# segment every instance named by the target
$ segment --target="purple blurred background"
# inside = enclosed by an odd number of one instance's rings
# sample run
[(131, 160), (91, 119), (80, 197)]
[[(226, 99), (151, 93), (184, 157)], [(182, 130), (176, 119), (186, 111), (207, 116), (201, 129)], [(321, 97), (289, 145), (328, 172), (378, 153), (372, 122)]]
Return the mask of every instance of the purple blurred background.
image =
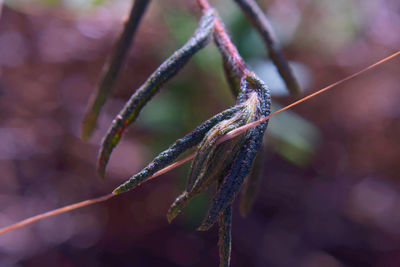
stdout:
[[(79, 139), (80, 123), (89, 96), (96, 86), (101, 70), (130, 7), (130, 1), (68, 0), (5, 0), (0, 20), (0, 227), (55, 208), (108, 193), (142, 167), (173, 141), (188, 132), (205, 119), (234, 103), (224, 79), (219, 55), (212, 45), (199, 53), (177, 77), (167, 84), (142, 113), (140, 118), (127, 132), (112, 156), (104, 183), (96, 178), (95, 169), (98, 145), (109, 124), (131, 94), (162, 61), (187, 40), (195, 28), (200, 13), (194, 1), (174, 0), (152, 2), (137, 33), (134, 44), (113, 94), (101, 114), (98, 129), (88, 144)], [(400, 267), (400, 63), (397, 59), (271, 119), (267, 135), (262, 182), (254, 208), (247, 218), (242, 218), (234, 209), (232, 266), (302, 266), (306, 267), (371, 266)], [(0, 266), (218, 266), (217, 231), (201, 232), (195, 231), (207, 209), (209, 195), (200, 196), (169, 226), (165, 217), (169, 206), (184, 187), (188, 168), (186, 164), (130, 192), (103, 203), (54, 217), (0, 236)], [(348, 1), (270, 0), (259, 2), (271, 20), (286, 56), (290, 59), (307, 94), (347, 76), (400, 49), (400, 2), (395, 0)], [(261, 40), (232, 1), (214, 1), (242, 55), (271, 88), (274, 104), (286, 105), (296, 100), (286, 95), (282, 83), (270, 63)]]

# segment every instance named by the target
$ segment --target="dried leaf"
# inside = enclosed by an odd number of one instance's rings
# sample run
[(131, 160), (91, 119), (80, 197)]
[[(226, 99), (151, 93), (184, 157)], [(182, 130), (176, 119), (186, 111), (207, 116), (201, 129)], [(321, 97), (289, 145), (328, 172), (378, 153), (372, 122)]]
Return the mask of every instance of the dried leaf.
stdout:
[(112, 151), (119, 141), (126, 127), (132, 123), (137, 117), (144, 105), (158, 92), (160, 87), (177, 73), (188, 61), (191, 57), (208, 43), (213, 28), (214, 18), (214, 10), (209, 10), (201, 19), (198, 27), (191, 39), (158, 67), (156, 71), (152, 73), (148, 79), (132, 96), (118, 115), (114, 119), (111, 126), (103, 140), (99, 156), (97, 169), (99, 176), (103, 178), (105, 174), (105, 169)]
[(230, 265), (231, 251), (231, 243), (232, 213), (232, 206), (228, 206), (222, 213), (220, 217), (219, 218), (219, 231), (218, 229), (219, 237), (218, 243), (219, 247), (220, 267), (229, 267)]
[(279, 73), (283, 79), (287, 87), (291, 94), (298, 95), (302, 92), (299, 84), (292, 70), (287, 61), (283, 55), (274, 34), (273, 29), (268, 19), (265, 14), (259, 6), (255, 0), (234, 0), (239, 6), (243, 11), (248, 19), (254, 26), (258, 31), (264, 40), (267, 47), (270, 58), (277, 68)]
[(241, 106), (235, 106), (216, 115), (210, 119), (206, 121), (197, 127), (191, 132), (181, 139), (179, 139), (175, 142), (166, 150), (161, 153), (150, 163), (142, 170), (138, 173), (133, 176), (126, 182), (115, 189), (113, 193), (117, 194), (125, 192), (137, 186), (151, 177), (154, 173), (163, 168), (172, 162), (180, 155), (188, 149), (198, 144), (203, 138), (206, 133), (215, 125), (220, 122), (233, 116), (237, 112), (244, 108)]
[(83, 140), (89, 139), (95, 127), (99, 113), (116, 81), (134, 37), (137, 29), (145, 12), (150, 0), (135, 0), (129, 16), (129, 17), (119, 38), (116, 43), (111, 56), (104, 65), (98, 88), (94, 94), (90, 98), (87, 109), (84, 115), (82, 122), (81, 136)]
[(262, 169), (261, 167), (262, 161), (262, 151), (260, 151), (256, 157), (255, 160), (253, 168), (249, 175), (245, 178), (245, 182), (241, 193), (240, 206), (239, 211), (240, 209), (240, 214), (244, 217), (246, 217), (250, 211), (253, 206), (258, 190), (258, 188), (260, 181), (260, 173)]
[[(255, 156), (257, 155), (261, 146), (264, 132), (267, 126), (267, 121), (247, 131), (244, 135), (245, 144), (240, 149), (240, 151), (230, 165), (228, 174), (224, 179), (220, 188), (214, 197), (210, 208), (206, 217), (198, 229), (201, 230), (208, 230), (216, 221), (220, 215), (220, 213), (232, 203), (240, 189), (245, 177), (249, 174), (252, 168)], [(259, 103), (256, 114), (252, 120), (256, 120), (263, 116), (263, 117), (269, 115), (270, 109), (270, 98), (269, 91), (262, 81), (261, 81), (254, 75), (249, 75), (243, 82), (243, 91), (252, 93), (256, 92)]]

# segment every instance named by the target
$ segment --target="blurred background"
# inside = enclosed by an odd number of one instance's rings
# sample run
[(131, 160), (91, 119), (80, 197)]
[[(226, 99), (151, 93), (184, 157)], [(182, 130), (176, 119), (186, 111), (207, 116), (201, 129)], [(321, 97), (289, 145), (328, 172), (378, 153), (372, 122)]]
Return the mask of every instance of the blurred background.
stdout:
[[(134, 91), (158, 65), (189, 38), (195, 29), (200, 12), (194, 1), (182, 0), (152, 1), (140, 26), (117, 85), (100, 116), (98, 128), (89, 143), (79, 139), (80, 123), (89, 96), (95, 88), (104, 63), (130, 9), (131, 1), (121, 0), (4, 0), (0, 23), (0, 227), (64, 205), (106, 194), (143, 167), (172, 142), (194, 128), (197, 124), (234, 103), (224, 78), (219, 54), (212, 44), (196, 55), (178, 76), (168, 83), (143, 111), (139, 119), (127, 132), (111, 157), (105, 182), (96, 179), (95, 168), (98, 145), (113, 118)], [(267, 131), (261, 184), (255, 206), (247, 218), (241, 218), (236, 206), (233, 217), (233, 237), (232, 266), (302, 266), (306, 267), (373, 266), (400, 266), (400, 63), (397, 59), (333, 90), (272, 118)], [(184, 213), (169, 225), (165, 217), (169, 206), (184, 187), (189, 163), (130, 192), (103, 203), (64, 214), (0, 236), (0, 266), (218, 266), (217, 232), (215, 227), (206, 233), (195, 231), (207, 209), (210, 196), (205, 194), (195, 199)], [(396, 0), (345, 1), (279, 0), (258, 1), (271, 20), (286, 57), (290, 60), (306, 94), (336, 81), (398, 50), (400, 46), (400, 2)], [(240, 52), (254, 71), (271, 87), (275, 109), (292, 102), (296, 99), (288, 96), (262, 42), (233, 1), (211, 1), (219, 10)]]

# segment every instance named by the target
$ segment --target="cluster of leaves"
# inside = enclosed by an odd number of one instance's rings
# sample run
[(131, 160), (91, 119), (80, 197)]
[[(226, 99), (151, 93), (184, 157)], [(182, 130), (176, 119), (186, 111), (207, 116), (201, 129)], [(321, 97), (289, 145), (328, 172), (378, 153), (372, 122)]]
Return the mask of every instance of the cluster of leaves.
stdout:
[[(252, 171), (255, 160), (261, 149), (263, 137), (268, 120), (227, 141), (221, 142), (221, 138), (239, 127), (269, 115), (271, 103), (270, 94), (266, 85), (247, 67), (230, 38), (216, 10), (205, 0), (198, 0), (203, 14), (193, 35), (182, 47), (177, 50), (154, 71), (143, 85), (137, 89), (113, 121), (102, 142), (98, 162), (98, 175), (103, 178), (111, 153), (118, 143), (124, 131), (138, 116), (142, 109), (160, 89), (162, 85), (175, 76), (193, 55), (213, 40), (223, 58), (225, 74), (233, 94), (236, 98), (236, 104), (201, 124), (183, 138), (176, 141), (166, 150), (161, 153), (143, 169), (113, 191), (114, 194), (120, 194), (134, 188), (149, 179), (158, 171), (170, 164), (188, 149), (198, 146), (191, 168), (186, 189), (171, 206), (166, 218), (171, 222), (181, 211), (191, 199), (201, 193), (215, 183), (217, 188), (207, 215), (198, 229), (207, 230), (218, 221), (219, 227), (220, 266), (229, 266), (231, 246), (231, 223), (232, 203), (243, 185), (240, 209), (243, 216), (248, 213), (253, 203), (258, 181), (258, 171)], [(111, 56), (104, 69), (97, 92), (93, 94), (83, 121), (82, 138), (88, 139), (95, 127), (98, 115), (116, 81), (125, 57), (134, 37), (135, 32), (150, 1), (146, 0), (135, 0), (128, 20)], [(270, 56), (291, 93), (297, 94), (301, 91), (288, 64), (282, 55), (273, 36), (270, 25), (265, 15), (254, 0), (235, 0), (262, 36), (265, 41)]]

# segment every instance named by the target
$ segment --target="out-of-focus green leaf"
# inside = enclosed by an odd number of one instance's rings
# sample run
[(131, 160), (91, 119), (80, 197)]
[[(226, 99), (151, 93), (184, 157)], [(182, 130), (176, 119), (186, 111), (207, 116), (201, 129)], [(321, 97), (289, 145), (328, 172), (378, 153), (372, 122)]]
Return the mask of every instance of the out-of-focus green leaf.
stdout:
[[(289, 110), (280, 113), (278, 117), (271, 119), (267, 132), (272, 142), (270, 142), (277, 153), (290, 162), (298, 166), (305, 166), (310, 164), (321, 140), (321, 135), (317, 127), (297, 114)], [(283, 107), (276, 103), (272, 105), (272, 110), (275, 111)]]
[[(188, 15), (188, 14), (173, 10), (169, 10), (165, 14), (165, 20), (174, 39), (176, 43), (175, 46), (180, 45), (186, 41), (187, 37), (192, 35), (194, 30), (197, 25), (197, 19), (193, 16)], [(203, 71), (209, 74), (216, 75), (220, 74), (221, 61), (220, 56), (217, 49), (212, 45), (208, 45), (197, 54), (193, 58), (193, 62)]]
[(178, 82), (174, 82), (169, 86), (171, 90), (166, 90), (162, 92), (150, 102), (148, 104), (143, 110), (138, 118), (137, 123), (139, 127), (142, 127), (152, 131), (158, 134), (168, 134), (175, 135), (183, 133), (183, 127), (188, 116), (187, 110), (190, 108), (185, 102), (183, 98), (188, 96), (179, 91), (183, 90), (187, 90), (187, 84)]
[(180, 45), (184, 44), (187, 40), (193, 33), (197, 26), (198, 22), (196, 18), (186, 13), (170, 9), (165, 12), (164, 19), (172, 35), (172, 36), (176, 43), (174, 46)]

